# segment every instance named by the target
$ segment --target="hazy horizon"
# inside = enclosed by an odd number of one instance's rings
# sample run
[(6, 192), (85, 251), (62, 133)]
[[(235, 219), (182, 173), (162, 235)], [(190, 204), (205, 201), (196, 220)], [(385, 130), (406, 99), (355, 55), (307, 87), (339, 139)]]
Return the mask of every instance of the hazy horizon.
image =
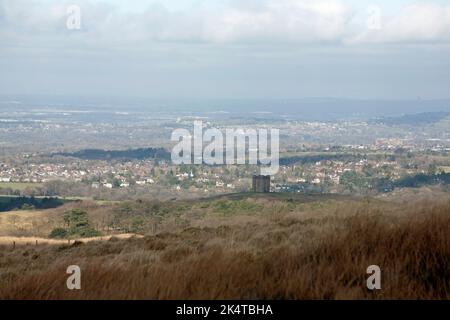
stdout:
[(9, 116), (11, 111), (52, 112), (85, 111), (94, 111), (101, 122), (102, 114), (119, 112), (166, 115), (177, 116), (209, 117), (224, 116), (234, 117), (239, 115), (248, 118), (256, 117), (260, 119), (285, 119), (329, 121), (351, 119), (357, 119), (366, 120), (385, 117), (394, 117), (409, 114), (450, 112), (450, 99), (431, 99), (387, 100), (335, 98), (325, 97), (292, 99), (234, 98), (217, 99), (183, 98), (162, 99), (135, 97), (82, 97), (33, 95), (23, 96), (18, 95), (12, 96), (0, 95), (0, 110), (4, 116)]

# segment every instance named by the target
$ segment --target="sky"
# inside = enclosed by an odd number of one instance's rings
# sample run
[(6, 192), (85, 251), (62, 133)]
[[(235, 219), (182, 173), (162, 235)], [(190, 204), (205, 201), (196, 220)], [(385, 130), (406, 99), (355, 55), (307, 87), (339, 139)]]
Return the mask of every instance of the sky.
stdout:
[[(275, 99), (315, 97), (332, 97), (362, 99), (432, 99), (450, 98), (450, 0), (413, 1), (409, 0), (374, 1), (358, 0), (153, 0), (0, 0), (0, 95), (42, 95), (200, 99), (205, 98), (266, 98)], [(80, 28), (68, 28), (66, 23), (73, 22), (80, 22)], [(74, 6), (80, 9), (79, 13), (67, 10)]]

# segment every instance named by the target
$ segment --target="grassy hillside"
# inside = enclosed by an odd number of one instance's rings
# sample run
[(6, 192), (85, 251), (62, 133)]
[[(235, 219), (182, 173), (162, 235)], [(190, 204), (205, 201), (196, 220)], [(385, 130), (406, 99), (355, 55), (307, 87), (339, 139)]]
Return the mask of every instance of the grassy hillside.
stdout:
[(30, 187), (30, 188), (42, 186), (44, 184), (42, 183), (36, 183), (16, 182), (0, 182), (0, 189), (7, 189), (18, 190), (22, 191)]
[[(244, 198), (239, 200), (223, 199), (192, 203), (154, 203), (120, 204), (132, 215), (146, 208), (150, 216), (159, 214), (168, 221), (161, 223), (164, 227), (144, 237), (83, 244), (34, 246), (3, 246), (0, 251), (0, 298), (5, 299), (354, 299), (450, 299), (450, 202), (449, 198), (410, 201), (406, 203), (365, 200), (330, 200), (305, 203), (297, 203), (287, 199)], [(66, 267), (75, 264), (82, 268), (82, 290), (73, 292), (66, 289)], [(366, 289), (366, 267), (376, 264), (382, 269), (382, 290), (373, 292)], [(183, 224), (169, 224), (174, 217), (184, 220)], [(94, 219), (101, 209), (93, 207), (95, 211), (90, 213)]]
[(144, 235), (183, 229), (188, 227), (215, 226), (219, 224), (234, 224), (244, 218), (248, 220), (270, 215), (274, 212), (279, 213), (287, 213), (307, 209), (332, 207), (336, 202), (357, 201), (349, 197), (331, 195), (267, 194), (242, 193), (238, 194), (224, 195), (195, 201), (191, 200), (162, 202), (141, 200), (137, 201), (109, 202), (91, 201), (87, 200), (67, 203), (61, 207), (45, 210), (18, 210), (0, 213), (0, 236), (28, 236), (47, 237), (54, 228), (65, 228), (64, 214), (72, 209), (79, 208), (87, 212), (92, 226), (98, 231), (106, 235), (126, 233), (135, 233)]
[(43, 231), (45, 232), (51, 230), (52, 226), (48, 212), (49, 211), (43, 210), (23, 210), (21, 211), (13, 211), (0, 213), (0, 236), (28, 236), (41, 233)]

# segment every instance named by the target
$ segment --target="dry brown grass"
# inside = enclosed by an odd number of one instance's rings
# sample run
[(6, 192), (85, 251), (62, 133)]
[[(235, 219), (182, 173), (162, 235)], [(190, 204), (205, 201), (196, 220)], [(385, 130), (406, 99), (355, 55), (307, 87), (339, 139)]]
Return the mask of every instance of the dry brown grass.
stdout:
[(42, 231), (47, 232), (51, 229), (52, 225), (49, 218), (51, 210), (19, 210), (21, 211), (0, 212), (0, 235), (23, 236), (28, 236)]
[[(140, 239), (116, 240), (83, 244), (34, 247), (29, 246), (13, 249), (9, 246), (0, 249), (0, 298), (5, 299), (449, 299), (450, 292), (450, 201), (437, 202), (421, 201), (402, 206), (382, 206), (369, 202), (337, 204), (332, 213), (323, 213), (319, 207), (316, 211), (279, 213), (238, 224), (212, 227), (192, 227), (179, 232), (166, 232)], [(366, 267), (374, 264), (380, 266), (382, 271), (382, 290), (372, 292), (366, 289)], [(75, 264), (82, 268), (82, 291), (70, 291), (66, 289), (66, 267)]]

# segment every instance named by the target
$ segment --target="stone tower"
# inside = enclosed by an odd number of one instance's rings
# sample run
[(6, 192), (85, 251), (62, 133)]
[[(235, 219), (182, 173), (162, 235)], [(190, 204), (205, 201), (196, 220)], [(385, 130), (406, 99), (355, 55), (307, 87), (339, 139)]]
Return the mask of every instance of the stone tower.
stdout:
[(270, 176), (254, 175), (253, 178), (252, 182), (252, 186), (253, 192), (258, 193), (270, 193)]

